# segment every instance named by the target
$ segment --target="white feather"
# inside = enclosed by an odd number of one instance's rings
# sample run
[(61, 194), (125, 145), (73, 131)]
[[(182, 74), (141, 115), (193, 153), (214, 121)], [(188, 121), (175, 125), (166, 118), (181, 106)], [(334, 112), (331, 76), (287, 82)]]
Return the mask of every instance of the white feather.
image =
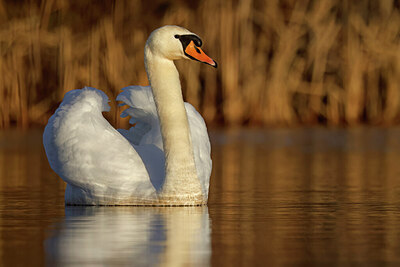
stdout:
[(147, 171), (140, 157), (130, 143), (113, 128), (102, 116), (102, 112), (108, 109), (108, 99), (104, 93), (97, 89), (85, 87), (85, 89), (69, 91), (60, 106), (50, 119), (44, 131), (43, 142), (50, 165), (55, 172), (69, 185), (83, 190), (80, 201), (76, 201), (73, 196), (66, 194), (66, 203), (81, 204), (106, 204), (132, 197), (146, 199), (155, 197), (155, 191), (149, 180)]

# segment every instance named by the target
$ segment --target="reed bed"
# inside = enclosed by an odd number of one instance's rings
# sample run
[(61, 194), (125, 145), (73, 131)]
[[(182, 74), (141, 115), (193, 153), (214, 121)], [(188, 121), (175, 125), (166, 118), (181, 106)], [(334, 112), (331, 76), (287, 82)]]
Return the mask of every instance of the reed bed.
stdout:
[[(178, 62), (185, 98), (199, 110), (209, 124), (242, 125), (285, 125), (290, 126), (304, 124), (351, 125), (363, 123), (396, 125), (400, 120), (400, 2), (396, 0), (366, 0), (362, 1), (340, 0), (323, 1), (313, 0), (263, 0), (143, 1), (139, 0), (97, 1), (29, 1), (22, 3), (0, 0), (0, 129), (44, 125), (67, 91), (87, 85), (101, 89), (113, 100), (123, 87), (131, 84), (148, 85), (143, 63), (143, 48), (147, 37), (153, 29), (166, 24), (181, 25), (199, 34), (204, 40), (204, 50), (220, 63), (218, 70), (192, 62)], [(116, 126), (127, 127), (127, 121), (119, 118), (120, 110), (112, 100), (112, 112), (104, 115)]]

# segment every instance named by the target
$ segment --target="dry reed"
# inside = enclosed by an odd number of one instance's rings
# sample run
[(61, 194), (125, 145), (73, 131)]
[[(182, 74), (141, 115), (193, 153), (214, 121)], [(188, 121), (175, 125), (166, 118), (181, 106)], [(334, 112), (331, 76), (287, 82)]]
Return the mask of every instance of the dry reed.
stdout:
[[(188, 28), (203, 37), (205, 51), (219, 62), (219, 71), (191, 62), (178, 62), (186, 100), (194, 105), (203, 115), (209, 124), (224, 123), (228, 125), (291, 125), (320, 123), (332, 125), (351, 125), (360, 123), (393, 124), (400, 122), (400, 4), (398, 0), (362, 1), (338, 0), (327, 1), (307, 0), (243, 0), (229, 1), (215, 0), (193, 1), (109, 1), (102, 3), (91, 1), (61, 1), (45, 0), (37, 2), (16, 3), (12, 1), (0, 0), (0, 129), (14, 126), (25, 128), (34, 125), (44, 125), (67, 91), (87, 85), (104, 90), (110, 98), (114, 100), (121, 87), (132, 84), (147, 85), (147, 80), (143, 64), (143, 46), (148, 35), (153, 29), (165, 24), (177, 24)], [(126, 121), (117, 118), (120, 111), (113, 101), (113, 112), (106, 115), (111, 122), (122, 127), (126, 126)]]

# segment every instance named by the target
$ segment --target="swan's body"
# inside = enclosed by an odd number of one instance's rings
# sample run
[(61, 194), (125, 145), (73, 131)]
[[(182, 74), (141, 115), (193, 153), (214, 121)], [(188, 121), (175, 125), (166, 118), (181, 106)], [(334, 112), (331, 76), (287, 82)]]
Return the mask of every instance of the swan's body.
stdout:
[[(117, 99), (130, 106), (121, 116), (132, 116), (131, 121), (137, 124), (129, 130), (115, 130), (104, 118), (101, 112), (109, 110), (107, 95), (99, 90), (92, 88), (71, 91), (66, 94), (61, 104), (49, 121), (43, 136), (45, 150), (51, 167), (67, 184), (65, 196), (66, 204), (83, 205), (199, 205), (207, 203), (209, 180), (211, 169), (210, 145), (206, 127), (201, 115), (189, 104), (183, 102), (178, 72), (173, 62), (175, 59), (191, 57), (197, 58), (189, 46), (202, 45), (197, 36), (182, 28), (175, 26), (165, 26), (153, 32), (146, 43), (145, 52), (145, 63), (151, 87), (130, 86), (124, 89)], [(199, 60), (215, 66), (216, 64), (197, 48)]]

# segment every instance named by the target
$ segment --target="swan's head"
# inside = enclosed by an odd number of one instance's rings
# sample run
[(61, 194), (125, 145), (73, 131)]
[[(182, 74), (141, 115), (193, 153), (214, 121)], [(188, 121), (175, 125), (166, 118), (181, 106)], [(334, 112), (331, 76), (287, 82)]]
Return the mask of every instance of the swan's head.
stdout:
[(200, 37), (184, 28), (177, 26), (172, 25), (168, 25), (157, 29), (152, 32), (148, 39), (146, 43), (146, 49), (150, 50), (152, 54), (166, 58), (170, 60), (186, 59), (190, 59), (199, 61), (210, 65), (217, 68), (217, 63), (203, 52), (201, 48), (202, 44)]

